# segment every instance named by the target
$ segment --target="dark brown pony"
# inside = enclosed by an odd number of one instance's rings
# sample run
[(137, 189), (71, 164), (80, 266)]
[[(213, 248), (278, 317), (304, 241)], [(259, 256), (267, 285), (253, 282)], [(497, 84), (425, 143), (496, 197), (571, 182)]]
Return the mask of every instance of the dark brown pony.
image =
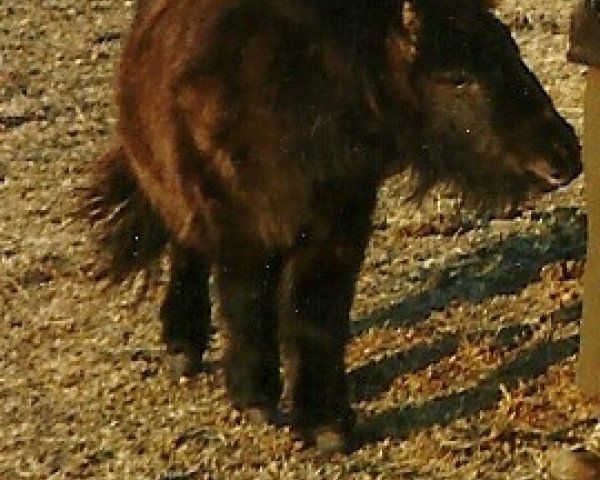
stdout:
[(208, 277), (214, 271), (222, 321), (229, 333), (226, 373), (229, 394), (235, 406), (270, 416), (276, 411), (281, 393), (280, 343), (285, 344), (292, 401), (292, 422), (305, 439), (324, 449), (343, 449), (353, 425), (343, 356), (349, 333), (348, 317), (356, 279), (371, 229), (370, 221), (379, 184), (390, 175), (408, 169), (415, 173), (417, 197), (439, 182), (453, 184), (476, 206), (497, 206), (515, 202), (531, 194), (567, 184), (581, 171), (579, 144), (572, 128), (560, 117), (534, 75), (524, 65), (508, 29), (493, 16), (484, 0), (145, 0), (135, 18), (123, 52), (118, 79), (118, 125), (113, 147), (101, 158), (87, 203), (88, 215), (105, 228), (102, 239), (112, 253), (111, 271), (119, 276), (146, 266), (170, 244), (171, 280), (161, 310), (163, 337), (169, 351), (186, 355), (190, 374), (199, 367), (208, 340), (210, 316)]

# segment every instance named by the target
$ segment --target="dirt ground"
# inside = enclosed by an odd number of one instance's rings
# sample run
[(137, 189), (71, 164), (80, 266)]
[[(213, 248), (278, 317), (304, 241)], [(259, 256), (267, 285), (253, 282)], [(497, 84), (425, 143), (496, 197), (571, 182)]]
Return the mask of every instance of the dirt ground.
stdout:
[[(599, 408), (584, 399), (573, 385), (581, 310), (582, 272), (585, 255), (585, 210), (581, 178), (567, 188), (531, 202), (501, 218), (462, 211), (459, 200), (447, 193), (433, 194), (420, 210), (403, 202), (406, 180), (396, 177), (383, 186), (373, 236), (356, 295), (348, 357), (353, 403), (363, 430), (373, 438), (352, 454), (323, 459), (293, 441), (289, 431), (250, 424), (226, 402), (220, 365), (223, 343), (217, 334), (208, 356), (209, 371), (187, 381), (172, 378), (164, 363), (157, 312), (165, 276), (152, 280), (146, 292), (138, 280), (116, 288), (91, 281), (87, 271), (95, 249), (88, 227), (69, 213), (77, 206), (77, 191), (85, 186), (90, 166), (108, 144), (114, 123), (112, 84), (114, 66), (132, 10), (132, 2), (120, 0), (1, 0), (0, 5), (0, 479), (233, 479), (548, 479), (548, 452), (560, 447), (600, 450)], [(575, 0), (504, 0), (498, 12), (511, 26), (527, 61), (541, 79), (563, 114), (581, 129), (583, 69), (564, 63), (568, 15)]]

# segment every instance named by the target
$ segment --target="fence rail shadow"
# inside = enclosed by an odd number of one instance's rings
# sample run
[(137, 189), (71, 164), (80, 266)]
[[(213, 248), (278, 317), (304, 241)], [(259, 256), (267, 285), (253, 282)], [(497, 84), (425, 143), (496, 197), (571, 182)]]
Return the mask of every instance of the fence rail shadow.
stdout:
[[(444, 266), (437, 283), (427, 290), (401, 301), (391, 308), (354, 321), (351, 326), (352, 334), (356, 336), (372, 328), (400, 328), (414, 326), (428, 318), (432, 311), (446, 309), (456, 298), (478, 303), (499, 295), (517, 293), (540, 278), (540, 272), (544, 266), (555, 262), (585, 259), (586, 243), (586, 218), (577, 209), (563, 209), (559, 220), (542, 234), (519, 234), (511, 235), (493, 245), (487, 246)], [(520, 349), (515, 359), (502, 365), (474, 387), (432, 399), (421, 404), (409, 404), (366, 417), (359, 429), (366, 442), (390, 437), (403, 439), (410, 431), (437, 425), (446, 425), (459, 418), (472, 415), (493, 407), (501, 398), (501, 384), (510, 390), (521, 380), (530, 380), (542, 375), (550, 367), (577, 353), (579, 335), (550, 341), (528, 344), (534, 334), (535, 325), (518, 323), (508, 325), (495, 332), (473, 332), (466, 335), (491, 336), (494, 343), (504, 349)], [(418, 345), (409, 350), (396, 353), (353, 370), (350, 374), (354, 403), (373, 398), (387, 389), (396, 377), (420, 370), (455, 353), (461, 340), (460, 335), (447, 333), (441, 335), (426, 345)], [(574, 303), (552, 313), (552, 321), (559, 323), (577, 322), (581, 316), (581, 302)]]
[(538, 344), (534, 348), (521, 352), (515, 360), (501, 367), (475, 387), (445, 396), (439, 397), (418, 405), (410, 405), (386, 411), (368, 418), (361, 427), (361, 433), (364, 441), (374, 441), (386, 438), (405, 438), (410, 431), (438, 425), (444, 426), (459, 418), (472, 415), (494, 406), (501, 398), (501, 384), (509, 389), (517, 385), (518, 381), (533, 379), (541, 375), (551, 366), (576, 353), (579, 341), (578, 334), (567, 338)]
[(517, 293), (538, 278), (543, 266), (560, 261), (584, 259), (586, 250), (586, 218), (577, 208), (565, 209), (561, 210), (560, 221), (551, 226), (546, 233), (539, 235), (513, 234), (494, 244), (474, 251), (468, 255), (445, 266), (441, 272), (437, 272), (438, 280), (433, 287), (416, 295), (404, 299), (390, 308), (379, 311), (351, 322), (351, 331), (353, 335), (359, 335), (366, 330), (385, 324), (392, 328), (397, 328), (413, 326), (426, 319), (432, 311), (442, 310), (450, 305), (453, 300), (460, 299), (478, 303), (498, 295)]

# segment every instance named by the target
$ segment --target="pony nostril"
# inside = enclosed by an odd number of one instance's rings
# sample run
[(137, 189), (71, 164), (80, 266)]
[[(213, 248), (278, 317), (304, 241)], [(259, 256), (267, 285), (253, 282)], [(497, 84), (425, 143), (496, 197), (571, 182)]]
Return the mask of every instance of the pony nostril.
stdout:
[(580, 155), (577, 155), (577, 160), (572, 162), (571, 164), (571, 168), (568, 181), (570, 181), (578, 177), (582, 172), (583, 168), (583, 164), (582, 164)]
[(579, 175), (582, 171), (581, 154), (581, 147), (578, 140), (563, 142), (554, 142), (551, 147), (551, 153), (550, 157), (552, 160), (551, 165), (546, 172), (548, 177), (554, 182), (559, 182), (564, 185), (569, 183)]
[(577, 143), (570, 148), (564, 149), (561, 157), (563, 160), (564, 170), (568, 181), (570, 181), (577, 177), (582, 171), (581, 150), (581, 146)]
[(563, 144), (555, 144), (554, 148), (560, 158), (568, 159), (573, 160), (579, 159), (581, 155), (581, 148), (579, 144), (575, 142), (575, 144), (567, 146)]

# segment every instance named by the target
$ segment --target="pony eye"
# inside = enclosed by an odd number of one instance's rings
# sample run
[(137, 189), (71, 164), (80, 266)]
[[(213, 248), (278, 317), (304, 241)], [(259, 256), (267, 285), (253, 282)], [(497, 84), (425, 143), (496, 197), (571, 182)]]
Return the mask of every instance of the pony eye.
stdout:
[(454, 72), (449, 72), (445, 77), (445, 81), (450, 84), (458, 88), (462, 88), (468, 86), (474, 82), (473, 78), (466, 72), (462, 71), (458, 71)]
[(433, 75), (433, 79), (436, 83), (459, 89), (464, 88), (475, 83), (475, 79), (467, 72), (462, 70), (458, 70), (454, 71), (446, 71), (438, 73)]

